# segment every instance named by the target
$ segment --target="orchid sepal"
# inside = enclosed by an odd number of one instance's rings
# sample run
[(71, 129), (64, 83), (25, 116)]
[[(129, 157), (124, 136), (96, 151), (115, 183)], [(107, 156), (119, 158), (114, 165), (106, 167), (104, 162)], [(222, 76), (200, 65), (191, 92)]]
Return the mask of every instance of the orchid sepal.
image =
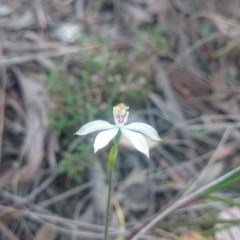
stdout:
[(82, 126), (75, 134), (78, 135), (85, 135), (96, 131), (107, 130), (117, 127), (114, 125), (109, 123), (109, 122), (101, 120), (95, 120), (97, 121), (92, 121)]

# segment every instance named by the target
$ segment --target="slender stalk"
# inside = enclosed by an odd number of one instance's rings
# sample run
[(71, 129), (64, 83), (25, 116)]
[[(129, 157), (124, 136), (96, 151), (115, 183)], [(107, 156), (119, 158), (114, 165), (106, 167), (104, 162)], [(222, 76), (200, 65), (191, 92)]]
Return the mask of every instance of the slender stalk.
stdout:
[(112, 176), (113, 170), (110, 166), (108, 169), (108, 181), (109, 179), (108, 186), (108, 193), (107, 204), (106, 213), (105, 226), (104, 239), (107, 240), (109, 222), (110, 214), (110, 210), (112, 190)]
[(107, 240), (108, 234), (108, 230), (110, 214), (111, 199), (112, 191), (112, 177), (115, 164), (118, 152), (118, 147), (121, 135), (121, 134), (120, 130), (114, 140), (114, 145), (110, 151), (108, 158), (108, 190), (107, 205), (106, 212), (105, 227), (104, 236), (104, 240)]

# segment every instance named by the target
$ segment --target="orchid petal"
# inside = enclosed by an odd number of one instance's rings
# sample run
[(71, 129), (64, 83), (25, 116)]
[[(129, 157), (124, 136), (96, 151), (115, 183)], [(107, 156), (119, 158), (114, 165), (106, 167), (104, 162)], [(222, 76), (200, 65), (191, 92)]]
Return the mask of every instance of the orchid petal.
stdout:
[(113, 129), (111, 128), (116, 128), (116, 126), (111, 124), (106, 121), (100, 120), (95, 120), (97, 121), (93, 121), (86, 124), (81, 127), (80, 130), (75, 133), (75, 134), (80, 135), (85, 135), (91, 133), (95, 131), (104, 130)]
[(94, 144), (94, 153), (95, 153), (100, 149), (104, 147), (115, 137), (119, 130), (120, 129), (114, 126), (114, 128), (109, 130), (104, 131), (99, 133), (96, 138)]
[(129, 129), (130, 130), (139, 132), (146, 135), (147, 136), (155, 140), (159, 141), (161, 140), (158, 134), (154, 128), (147, 124), (138, 122), (135, 122), (124, 126), (125, 129)]
[(139, 133), (134, 132), (129, 130), (124, 127), (120, 128), (122, 133), (133, 145), (136, 149), (143, 153), (149, 158), (149, 149), (146, 141), (144, 137)]

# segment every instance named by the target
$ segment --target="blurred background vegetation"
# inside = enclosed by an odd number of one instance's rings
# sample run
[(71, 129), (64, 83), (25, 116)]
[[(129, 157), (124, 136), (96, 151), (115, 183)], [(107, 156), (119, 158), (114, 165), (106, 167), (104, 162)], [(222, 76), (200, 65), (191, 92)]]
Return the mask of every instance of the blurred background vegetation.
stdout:
[[(159, 222), (143, 233), (140, 239), (226, 240), (231, 239), (240, 240), (239, 184), (240, 168), (239, 150), (240, 92), (239, 50), (240, 42), (240, 0), (223, 1), (217, 0), (59, 0), (10, 1), (3, 0), (0, 4), (0, 147), (1, 164), (0, 173), (0, 239), (46, 239), (45, 234), (49, 240), (62, 239), (101, 239), (97, 233), (102, 232), (107, 187), (106, 160), (110, 145), (94, 155), (92, 147), (96, 134), (84, 137), (73, 135), (81, 126), (90, 121), (100, 119), (113, 122), (112, 107), (121, 102), (131, 107), (129, 121), (145, 122), (155, 127), (164, 141), (160, 144), (148, 140), (151, 158), (147, 159), (135, 150), (125, 138), (121, 139), (118, 161), (114, 176), (114, 196), (111, 228), (124, 231), (129, 239), (133, 239), (133, 229), (142, 229), (141, 222), (146, 223), (148, 218), (154, 216)], [(113, 239), (125, 239), (115, 234)], [(19, 216), (14, 215), (20, 210)], [(53, 214), (59, 218), (54, 219)]]

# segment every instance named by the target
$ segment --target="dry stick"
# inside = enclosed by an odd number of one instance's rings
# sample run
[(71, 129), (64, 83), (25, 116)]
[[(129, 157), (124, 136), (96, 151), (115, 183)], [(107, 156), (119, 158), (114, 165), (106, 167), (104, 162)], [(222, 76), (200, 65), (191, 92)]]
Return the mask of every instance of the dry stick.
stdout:
[(10, 193), (6, 191), (0, 189), (0, 197), (3, 198), (7, 199), (11, 201), (20, 205), (22, 204), (22, 205), (26, 204), (29, 208), (31, 208), (36, 211), (39, 212), (44, 213), (51, 214), (51, 212), (43, 208), (37, 204), (32, 203), (31, 204), (27, 198), (21, 197)]
[[(72, 235), (73, 233), (79, 237), (81, 237), (85, 239), (94, 239), (98, 238), (99, 235), (100, 234), (93, 231), (97, 229), (94, 229), (93, 227), (92, 231), (88, 231), (76, 230), (69, 229), (68, 219), (60, 218), (59, 219), (54, 216), (49, 216), (47, 215), (30, 212), (29, 210), (20, 210), (20, 211), (13, 208), (6, 207), (4, 206), (0, 206), (0, 210), (2, 207), (9, 210), (6, 212), (10, 212), (13, 215), (19, 216), (18, 212), (19, 213), (24, 216), (26, 216), (32, 220), (40, 222), (42, 224), (48, 224), (46, 225), (51, 226), (58, 232), (68, 235)], [(57, 219), (60, 221), (56, 221), (59, 224), (56, 224), (49, 222), (49, 218), (52, 218), (54, 223), (55, 221)], [(66, 226), (67, 227), (58, 226), (61, 224), (62, 224)], [(45, 215), (45, 219), (44, 221), (44, 217)], [(71, 225), (73, 224), (71, 223), (70, 223)], [(80, 226), (82, 225), (80, 224), (79, 224)]]
[(193, 44), (188, 48), (181, 53), (181, 54), (177, 56), (176, 60), (169, 66), (168, 71), (169, 72), (170, 72), (175, 69), (186, 56), (190, 54), (201, 46), (211, 41), (220, 37), (224, 37), (226, 35), (222, 33), (213, 33), (208, 36), (201, 39), (200, 39)]
[(36, 196), (38, 194), (47, 186), (50, 181), (54, 179), (55, 175), (52, 175), (54, 176), (50, 178), (45, 181), (41, 184), (39, 189), (36, 189), (36, 191), (34, 191), (26, 197), (25, 198), (14, 195), (6, 191), (2, 190), (0, 190), (0, 196), (14, 202), (15, 203), (27, 204), (30, 207), (40, 212), (51, 213), (42, 207), (50, 206), (49, 205), (51, 204), (62, 200), (80, 192), (88, 188), (92, 185), (92, 182), (90, 182), (83, 184), (64, 193), (42, 202), (42, 203), (35, 204), (29, 202), (34, 199)]
[[(81, 210), (84, 204), (90, 199), (91, 199), (92, 195), (91, 191), (90, 193), (86, 194), (77, 204), (74, 211), (73, 218), (73, 219), (77, 221), (79, 217), (80, 213)], [(77, 235), (75, 234), (72, 235), (72, 240), (77, 240)], [(73, 227), (77, 228), (74, 226), (73, 226)]]
[(4, 120), (5, 98), (6, 83), (7, 81), (5, 69), (2, 69), (2, 73), (0, 73), (1, 74), (0, 79), (1, 79), (0, 84), (0, 163), (1, 165), (2, 151), (2, 146), (3, 134)]
[(13, 233), (13, 232), (8, 229), (4, 224), (0, 222), (0, 232), (2, 232), (6, 237), (7, 235), (8, 239), (14, 240), (18, 240), (20, 239), (16, 237)]
[(155, 217), (143, 226), (134, 236), (130, 236), (130, 237), (126, 239), (131, 240), (137, 240), (140, 236), (151, 228), (155, 225), (161, 220), (165, 217), (172, 213), (174, 211), (181, 207), (194, 201), (198, 200), (202, 198), (202, 194), (204, 194), (204, 192), (214, 186), (220, 182), (225, 180), (226, 179), (230, 176), (234, 174), (239, 171), (240, 171), (240, 167), (239, 167), (234, 170), (215, 180), (205, 186), (194, 192), (190, 194), (185, 197), (180, 199), (174, 203), (169, 207), (161, 213), (160, 213)]
[[(102, 233), (104, 229), (104, 226), (101, 226), (89, 223), (79, 221), (58, 216), (52, 215), (48, 215), (35, 212), (31, 212), (30, 210), (21, 210), (10, 207), (0, 205), (0, 210), (4, 213), (9, 212), (7, 213), (12, 213), (12, 215), (16, 216), (20, 215), (25, 216), (36, 221), (36, 220), (42, 222), (50, 223), (58, 226), (62, 224), (66, 225), (67, 224), (76, 226), (81, 227), (87, 229), (92, 232), (90, 232), (84, 231), (84, 235), (87, 236), (85, 235), (92, 236), (89, 234), (94, 231), (98, 231)], [(123, 236), (127, 234), (129, 232), (124, 231), (120, 231), (115, 229), (109, 228), (109, 230), (114, 231), (109, 233), (110, 236), (115, 236), (119, 234), (123, 235)], [(146, 235), (142, 235), (140, 239), (155, 240), (167, 240), (165, 239), (160, 239), (156, 237)], [(96, 237), (92, 237), (99, 239), (99, 233), (97, 235), (93, 235)]]
[[(37, 60), (47, 58), (56, 57), (65, 55), (70, 54), (75, 54), (80, 52), (98, 49), (102, 46), (96, 44), (89, 47), (75, 47), (77, 46), (69, 47), (62, 47), (55, 50), (52, 50), (44, 52), (30, 54), (19, 56), (8, 56), (0, 57), (0, 66), (7, 66), (26, 62), (34, 60)], [(130, 46), (132, 45), (128, 42), (123, 40), (124, 41), (113, 41), (109, 43), (109, 47), (114, 49), (115, 48), (121, 48), (121, 44), (125, 46)]]
[[(22, 204), (28, 205), (28, 206), (36, 211), (41, 212), (52, 214), (40, 206), (29, 202), (30, 201), (50, 182), (54, 177), (54, 176), (50, 178), (43, 182), (43, 183), (40, 187), (36, 192), (34, 191), (25, 198), (20, 197), (9, 193), (3, 190), (0, 190), (0, 196), (4, 198), (8, 199), (14, 202), (18, 202)], [(60, 201), (73, 195), (85, 189), (89, 188), (92, 184), (92, 182), (89, 182), (82, 185), (72, 189), (67, 192), (66, 192), (43, 202), (41, 203), (45, 206), (47, 206), (58, 201)], [(38, 213), (40, 217), (41, 216), (44, 220), (44, 216), (46, 219), (49, 218), (53, 220), (53, 221), (57, 219), (58, 220), (62, 222), (64, 224), (68, 222), (72, 223), (75, 222), (69, 219), (65, 219), (57, 216), (45, 215)], [(98, 226), (78, 221), (78, 225), (84, 228), (87, 228), (93, 230), (103, 230), (103, 227)], [(7, 208), (6, 206), (6, 209), (13, 209), (14, 212), (19, 212), (19, 211), (13, 208)], [(87, 231), (85, 236), (89, 236), (88, 235)], [(28, 215), (31, 213), (29, 211)], [(37, 215), (37, 213), (34, 214)]]
[(183, 136), (184, 138), (189, 140), (191, 139), (191, 135), (186, 127), (186, 124), (185, 119), (182, 112), (178, 102), (174, 95), (172, 87), (170, 83), (167, 75), (166, 72), (160, 63), (156, 60), (156, 73), (155, 80), (157, 85), (163, 89), (163, 93), (165, 96), (165, 97), (169, 103), (169, 108), (173, 115), (176, 119), (178, 123), (179, 130)]
[[(220, 115), (215, 115), (207, 116), (211, 119), (216, 120), (229, 120), (229, 119), (238, 121), (235, 123), (231, 124), (231, 126), (235, 128), (239, 128), (240, 126), (239, 122), (240, 118), (240, 116), (232, 114), (224, 115), (218, 114)], [(189, 120), (186, 120), (187, 128), (190, 130), (196, 130), (201, 129), (203, 128), (203, 124), (198, 124), (196, 123), (202, 120), (202, 117), (197, 117)], [(219, 124), (211, 123), (213, 124), (204, 124), (204, 128), (210, 130), (214, 131), (212, 130), (224, 129), (228, 127), (229, 125), (229, 123), (221, 123), (219, 127)], [(165, 136), (169, 136), (172, 132), (176, 130), (176, 126), (172, 126), (165, 134)], [(154, 115), (159, 116), (159, 115), (155, 113)], [(191, 124), (195, 124), (196, 125), (191, 125)]]
[[(52, 215), (52, 213), (47, 210), (36, 204), (30, 203), (29, 206), (31, 208), (37, 212), (32, 212), (29, 210), (20, 210), (13, 207), (1, 206), (0, 204), (0, 210), (2, 210), (2, 213), (8, 212), (12, 212), (14, 215), (20, 213), (27, 216), (31, 216), (40, 218), (54, 222), (65, 224), (66, 223), (74, 224), (80, 227), (82, 227), (93, 231), (94, 230), (102, 230), (103, 232), (104, 227), (84, 222), (71, 220), (72, 219), (63, 218), (56, 215)], [(2, 190), (0, 190), (0, 196), (16, 203), (22, 204), (26, 202), (28, 200), (27, 199), (16, 196)]]
[(190, 193), (191, 192), (198, 187), (200, 182), (204, 179), (207, 174), (209, 170), (209, 167), (216, 161), (216, 157), (220, 150), (222, 150), (223, 147), (226, 143), (229, 138), (231, 133), (232, 133), (233, 129), (230, 125), (225, 131), (217, 147), (217, 148), (214, 152), (214, 153), (207, 164), (203, 170), (199, 175), (197, 178), (192, 184), (186, 191), (182, 196), (183, 197)]
[(9, 56), (1, 57), (0, 60), (0, 66), (7, 66), (22, 63), (34, 60), (37, 60), (47, 58), (60, 56), (68, 54), (72, 54), (77, 53), (81, 51), (88, 50), (96, 48), (97, 47), (88, 48), (82, 49), (84, 48), (76, 47), (63, 47), (63, 48), (55, 50), (53, 50), (45, 52), (31, 54), (19, 56), (7, 57)]
[(45, 189), (54, 181), (57, 176), (57, 174), (53, 174), (51, 175), (43, 182), (35, 189), (29, 194), (26, 197), (26, 198), (29, 202), (31, 200), (33, 201), (37, 195), (43, 191)]
[[(222, 123), (218, 124), (214, 123), (212, 123), (204, 125), (204, 128), (211, 131), (216, 131), (220, 129), (224, 129), (228, 127), (229, 125), (229, 123)], [(198, 124), (189, 126), (187, 127), (191, 130), (194, 130), (203, 129), (203, 125), (201, 124)], [(240, 128), (240, 124), (239, 122), (236, 122), (231, 124), (231, 126), (234, 128)]]
[[(191, 210), (198, 210), (203, 209), (209, 207), (214, 207), (219, 209), (226, 204), (223, 204), (225, 203), (214, 201), (210, 201), (208, 202), (197, 204), (192, 205), (178, 209), (176, 212), (185, 212)], [(240, 202), (240, 198), (232, 198), (230, 199), (236, 202)]]
[[(2, 150), (2, 142), (3, 136), (4, 118), (5, 100), (6, 82), (7, 84), (6, 69), (4, 68), (2, 68), (2, 72), (0, 74), (1, 74), (0, 79), (0, 164), (1, 166)], [(0, 56), (2, 56), (2, 39), (0, 39)]]
[(61, 201), (78, 193), (81, 191), (88, 189), (93, 183), (92, 181), (91, 181), (76, 187), (70, 190), (58, 195), (39, 203), (37, 203), (43, 207), (46, 207), (54, 203)]

